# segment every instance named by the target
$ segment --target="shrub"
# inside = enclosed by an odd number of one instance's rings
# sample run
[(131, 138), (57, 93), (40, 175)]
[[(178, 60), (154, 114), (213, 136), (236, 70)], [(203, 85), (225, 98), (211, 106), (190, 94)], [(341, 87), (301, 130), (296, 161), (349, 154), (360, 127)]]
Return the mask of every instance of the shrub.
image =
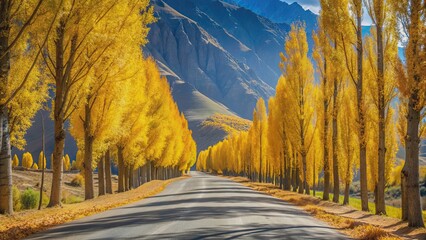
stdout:
[(32, 153), (27, 152), (23, 154), (22, 161), (22, 166), (26, 168), (31, 168), (33, 164), (33, 158), (31, 154)]
[(78, 170), (77, 165), (75, 160), (73, 160), (71, 164), (71, 170)]
[(31, 209), (36, 208), (39, 201), (39, 193), (30, 188), (27, 188), (21, 195), (21, 203), (23, 208), (26, 209)]
[(38, 170), (39, 168), (37, 164), (38, 163), (34, 163), (32, 167), (32, 169)]
[(13, 158), (12, 166), (14, 167), (18, 167), (19, 165), (19, 159), (17, 155), (15, 154)]
[(21, 210), (22, 206), (21, 201), (21, 193), (19, 189), (15, 186), (12, 187), (13, 197), (13, 207), (14, 211), (18, 211)]
[[(44, 169), (42, 168), (46, 169), (46, 156), (45, 158), (44, 154), (42, 150), (39, 155), (38, 161), (38, 165), (39, 169)], [(44, 158), (44, 162), (43, 160)]]
[(78, 174), (72, 179), (71, 184), (72, 186), (79, 187), (84, 186), (84, 177), (80, 174)]
[(69, 171), (71, 166), (70, 159), (69, 155), (67, 153), (63, 158), (63, 171)]

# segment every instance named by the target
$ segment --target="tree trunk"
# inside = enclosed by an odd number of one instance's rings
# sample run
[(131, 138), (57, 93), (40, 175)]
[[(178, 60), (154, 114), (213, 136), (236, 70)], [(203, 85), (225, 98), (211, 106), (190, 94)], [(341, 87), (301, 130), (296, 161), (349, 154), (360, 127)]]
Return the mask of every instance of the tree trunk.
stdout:
[(150, 182), (152, 179), (151, 166), (151, 162), (149, 161), (147, 161), (146, 166), (147, 178), (147, 182)]
[[(7, 105), (3, 104), (0, 107), (0, 214), (13, 214), (13, 205), (12, 182), (12, 171), (11, 150), (8, 113)], [(0, 102), (6, 101), (7, 88), (9, 85), (8, 81), (10, 70), (10, 51), (7, 50), (9, 46), (10, 28), (10, 6), (7, 4), (11, 2), (5, 1), (0, 2)]]
[(333, 168), (333, 202), (338, 203), (339, 201), (339, 195), (340, 193), (339, 184), (340, 186), (339, 177), (338, 152), (338, 128), (337, 124), (338, 110), (338, 103), (337, 105), (338, 97), (338, 84), (337, 79), (334, 79), (333, 96), (333, 105), (332, 126), (333, 131), (332, 136), (332, 142), (333, 148), (332, 146)]
[(151, 171), (151, 180), (157, 180), (157, 178), (155, 168), (153, 163), (151, 162), (150, 161)]
[(345, 185), (344, 196), (343, 205), (348, 205), (349, 203), (349, 190), (350, 186), (349, 182), (346, 182)]
[(378, 158), (378, 178), (376, 198), (376, 214), (382, 214), (386, 215), (385, 198), (385, 155), (386, 151), (385, 134), (385, 115), (384, 76), (384, 58), (383, 39), (382, 32), (383, 28), (380, 23), (376, 25), (377, 37), (377, 64), (378, 72), (377, 76), (378, 90), (378, 114), (379, 123)]
[[(409, 99), (407, 121), (406, 151), (406, 161), (402, 171), (405, 179), (405, 195), (407, 200), (406, 204), (407, 208), (408, 225), (411, 227), (424, 227), (424, 222), (423, 222), (419, 188), (419, 147), (420, 143), (419, 132), (419, 125), (421, 120), (420, 116), (421, 112), (418, 108), (417, 104), (419, 100), (418, 90), (413, 90)], [(415, 76), (415, 78), (419, 78), (419, 76)]]
[(124, 162), (123, 149), (124, 148), (119, 146), (117, 150), (118, 150), (118, 192), (124, 192), (125, 190), (125, 171)]
[(357, 18), (357, 78), (358, 78), (356, 87), (357, 89), (357, 103), (358, 111), (359, 131), (360, 153), (360, 174), (361, 196), (361, 203), (363, 211), (369, 211), (368, 202), (368, 190), (367, 173), (366, 150), (366, 145), (365, 122), (364, 110), (363, 89), (363, 55), (362, 22), (362, 17), (360, 14)]
[(314, 155), (313, 162), (313, 196), (316, 196), (316, 158)]
[(298, 184), (298, 179), (297, 177), (298, 173), (298, 169), (297, 167), (293, 167), (292, 170), (292, 191), (297, 192)]
[(141, 171), (141, 185), (142, 185), (147, 182), (147, 162), (146, 164), (142, 166)]
[(259, 122), (260, 125), (259, 130), (260, 128), (259, 137), (260, 135), (259, 140), (260, 140), (259, 143), (259, 155), (260, 153), (259, 157), (260, 159), (259, 172), (259, 182), (262, 182), (262, 126), (261, 128), (262, 122)]
[(310, 191), (309, 186), (307, 180), (307, 166), (306, 153), (303, 153), (302, 156), (303, 172), (303, 187), (305, 191), (305, 194), (310, 195)]
[(13, 206), (12, 183), (12, 171), (11, 150), (9, 130), (8, 117), (7, 110), (6, 106), (2, 106), (0, 110), (0, 130), (1, 137), (0, 148), (1, 146), (0, 155), (0, 214), (13, 214)]
[(104, 175), (105, 170), (104, 161), (104, 157), (101, 157), (98, 163), (98, 185), (99, 191), (98, 189), (99, 195), (99, 196), (104, 195), (105, 195), (106, 190), (105, 185), (105, 173)]
[(41, 163), (42, 175), (40, 187), (39, 199), (39, 203), (38, 210), (41, 210), (42, 205), (42, 201), (43, 191), (44, 185), (46, 164), (45, 159), (46, 158), (45, 153), (45, 132), (44, 117), (42, 112), (41, 111), (41, 115), (42, 133), (42, 158)]
[(85, 189), (85, 198), (86, 200), (95, 198), (94, 197), (94, 193), (93, 174), (93, 169), (92, 165), (93, 159), (93, 144), (94, 138), (91, 132), (91, 113), (89, 105), (89, 103), (86, 103), (85, 108), (84, 134), (84, 171), (85, 185), (84, 183)]
[[(63, 155), (65, 144), (65, 140), (66, 134), (64, 129), (65, 115), (64, 110), (62, 108), (64, 104), (67, 89), (66, 82), (69, 77), (70, 71), (65, 71), (64, 53), (65, 53), (64, 41), (65, 37), (65, 22), (61, 19), (60, 24), (56, 29), (55, 52), (56, 63), (55, 70), (55, 88), (54, 111), (54, 138), (55, 140), (53, 156), (53, 168), (51, 193), (48, 207), (52, 207), (61, 205), (61, 196), (63, 176)], [(71, 43), (70, 56), (67, 65), (67, 69), (71, 69), (76, 46), (76, 38), (74, 38)]]
[(126, 165), (124, 168), (124, 190), (127, 191), (129, 190), (129, 169)]
[(130, 190), (134, 188), (134, 171), (132, 167), (129, 167), (128, 170), (128, 190)]
[(284, 165), (285, 172), (284, 189), (286, 190), (290, 190), (291, 186), (290, 176), (291, 174), (291, 168), (289, 162), (289, 157), (287, 153), (284, 154), (285, 163), (284, 161), (285, 167)]
[(65, 143), (65, 139), (64, 122), (62, 117), (58, 116), (54, 121), (54, 125), (55, 133), (54, 132), (55, 140), (55, 145), (53, 155), (53, 168), (51, 194), (49, 203), (48, 207), (52, 207), (56, 206), (61, 205), (62, 186), (63, 176), (63, 154)]
[(405, 221), (408, 220), (408, 202), (406, 194), (406, 182), (405, 177), (402, 171), (401, 172), (401, 211), (402, 211), (401, 215), (401, 219)]
[(113, 193), (112, 188), (112, 182), (111, 165), (110, 151), (109, 148), (105, 154), (105, 166), (104, 164), (105, 170), (105, 185), (106, 189), (105, 189), (107, 194), (111, 194)]
[(329, 156), (328, 139), (328, 127), (329, 123), (328, 116), (328, 101), (324, 99), (324, 117), (323, 122), (324, 120), (323, 139), (323, 161), (324, 181), (323, 200), (329, 200), (330, 177), (330, 175)]
[[(298, 181), (298, 193), (302, 194), (304, 193), (305, 185), (304, 187), (304, 182), (301, 175), (300, 171), (299, 169), (299, 173), (297, 177)], [(302, 169), (302, 174), (303, 172), (303, 167)]]
[(279, 177), (279, 188), (282, 189), (284, 188), (283, 183), (283, 171), (284, 173), (283, 164), (284, 158), (282, 152), (280, 152), (280, 159), (282, 159), (282, 161), (280, 161)]

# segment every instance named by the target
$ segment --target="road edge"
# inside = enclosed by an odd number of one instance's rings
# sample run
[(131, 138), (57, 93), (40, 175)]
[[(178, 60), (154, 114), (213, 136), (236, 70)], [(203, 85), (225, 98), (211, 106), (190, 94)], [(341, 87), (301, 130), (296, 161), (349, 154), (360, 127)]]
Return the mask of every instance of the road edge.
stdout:
[(74, 204), (67, 204), (62, 207), (48, 208), (38, 211), (36, 210), (21, 212), (11, 216), (2, 217), (0, 223), (0, 240), (13, 239), (22, 239), (36, 233), (44, 231), (56, 226), (90, 216), (116, 208), (137, 202), (146, 198), (151, 197), (160, 193), (171, 183), (186, 179), (190, 177), (188, 174), (184, 176), (167, 180), (156, 180), (146, 183), (135, 189), (126, 192), (106, 195), (98, 197), (94, 199)]

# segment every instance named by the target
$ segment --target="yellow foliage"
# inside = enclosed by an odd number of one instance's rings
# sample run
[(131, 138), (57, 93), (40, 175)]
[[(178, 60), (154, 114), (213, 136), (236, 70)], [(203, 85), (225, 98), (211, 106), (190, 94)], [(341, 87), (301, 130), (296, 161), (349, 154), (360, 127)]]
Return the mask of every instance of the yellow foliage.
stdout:
[(20, 166), (19, 165), (19, 159), (17, 155), (15, 154), (13, 158), (12, 165), (14, 167)]
[(42, 168), (46, 169), (46, 158), (42, 150), (39, 155), (38, 162), (38, 167), (39, 165), (40, 169), (44, 169)]
[(27, 152), (23, 154), (22, 161), (22, 165), (24, 168), (28, 168), (28, 169), (32, 167), (33, 163), (33, 159), (31, 153)]
[(202, 125), (205, 126), (209, 126), (216, 127), (222, 129), (229, 134), (238, 133), (236, 132), (244, 131), (248, 131), (251, 125), (251, 121), (244, 119), (239, 117), (221, 114), (215, 114), (204, 121), (203, 121)]
[(66, 154), (63, 158), (63, 165), (64, 171), (69, 171), (71, 167), (71, 165), (70, 158), (68, 154)]
[(34, 163), (32, 167), (32, 169), (37, 170), (40, 168), (38, 166), (37, 163)]

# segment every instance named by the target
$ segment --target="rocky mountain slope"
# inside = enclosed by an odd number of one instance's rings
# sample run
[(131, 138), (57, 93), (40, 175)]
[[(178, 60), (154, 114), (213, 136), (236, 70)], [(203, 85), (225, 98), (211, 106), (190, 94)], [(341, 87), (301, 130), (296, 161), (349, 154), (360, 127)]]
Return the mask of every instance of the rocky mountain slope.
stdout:
[[(168, 79), (173, 91), (173, 95), (180, 109), (189, 120), (189, 125), (201, 150), (208, 146), (212, 140), (200, 132), (205, 131), (201, 123), (214, 113), (218, 113), (250, 119), (256, 102), (259, 97), (268, 98), (272, 95), (280, 72), (278, 65), (279, 61), (279, 53), (283, 48), (286, 34), (291, 27), (285, 23), (277, 24), (265, 18), (254, 13), (250, 10), (217, 0), (153, 0), (153, 4), (158, 21), (151, 26), (148, 45), (144, 48), (144, 53), (155, 58), (162, 72)], [(222, 132), (217, 134), (219, 140), (227, 135)]]

